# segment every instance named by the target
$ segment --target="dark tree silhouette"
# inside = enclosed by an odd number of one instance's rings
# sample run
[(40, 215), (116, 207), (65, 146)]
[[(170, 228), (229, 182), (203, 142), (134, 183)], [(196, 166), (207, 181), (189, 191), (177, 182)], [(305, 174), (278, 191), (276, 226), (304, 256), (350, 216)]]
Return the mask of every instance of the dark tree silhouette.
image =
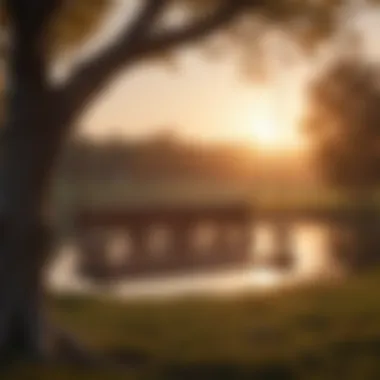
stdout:
[(311, 84), (309, 90), (309, 105), (304, 121), (305, 130), (308, 134), (313, 147), (315, 167), (319, 169), (322, 178), (329, 183), (353, 194), (368, 196), (371, 191), (376, 189), (380, 183), (380, 127), (380, 72), (377, 66), (354, 58), (339, 61), (335, 63)]
[(378, 254), (379, 248), (378, 213), (373, 203), (380, 184), (380, 73), (378, 67), (365, 62), (357, 58), (337, 62), (311, 85), (309, 110), (305, 118), (305, 127), (310, 136), (312, 144), (315, 167), (319, 169), (321, 176), (328, 184), (339, 188), (346, 196), (355, 212), (352, 228), (354, 240), (354, 254), (351, 260), (355, 269), (366, 268), (371, 264), (379, 262)]

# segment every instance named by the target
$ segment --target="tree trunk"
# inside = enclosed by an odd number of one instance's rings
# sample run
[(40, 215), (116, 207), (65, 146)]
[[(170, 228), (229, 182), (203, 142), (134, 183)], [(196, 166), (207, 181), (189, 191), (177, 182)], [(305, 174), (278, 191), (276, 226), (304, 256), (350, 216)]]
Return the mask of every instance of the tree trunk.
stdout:
[(50, 180), (55, 157), (58, 152), (61, 134), (57, 132), (58, 123), (51, 117), (57, 113), (56, 103), (52, 94), (29, 92), (21, 92), (23, 96), (14, 100), (14, 113), (10, 112), (8, 122), (5, 127), (3, 138), (0, 186), (0, 223), (1, 229), (0, 254), (0, 349), (4, 351), (2, 357), (7, 353), (11, 354), (36, 355), (45, 350), (42, 331), (42, 289), (43, 271), (49, 245), (48, 219), (45, 211)]
[[(49, 244), (48, 224), (46, 209), (50, 185), (51, 173), (63, 136), (63, 115), (61, 102), (49, 83), (42, 40), (43, 33), (42, 20), (31, 17), (39, 14), (30, 15), (30, 19), (36, 23), (28, 25), (28, 19), (22, 20), (13, 33), (12, 47), (9, 53), (7, 76), (5, 123), (1, 143), (0, 182), (0, 354), (3, 359), (10, 355), (35, 356), (45, 351), (42, 317), (43, 270)], [(15, 3), (13, 11), (17, 10)]]

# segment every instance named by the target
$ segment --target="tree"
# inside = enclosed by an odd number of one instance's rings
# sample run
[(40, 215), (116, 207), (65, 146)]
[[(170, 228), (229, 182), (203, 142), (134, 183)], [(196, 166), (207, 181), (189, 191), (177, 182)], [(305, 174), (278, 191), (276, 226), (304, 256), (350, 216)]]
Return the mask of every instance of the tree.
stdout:
[(305, 126), (311, 138), (315, 166), (319, 169), (321, 176), (328, 184), (339, 188), (348, 198), (354, 208), (355, 212), (351, 227), (352, 241), (349, 248), (353, 248), (350, 264), (356, 269), (362, 269), (379, 262), (378, 254), (379, 250), (378, 212), (373, 206), (373, 198), (378, 190), (380, 182), (380, 80), (380, 73), (378, 67), (356, 58), (336, 62), (333, 66), (311, 84), (309, 96), (310, 100), (309, 109), (305, 119)]
[(337, 61), (319, 77), (310, 84), (308, 109), (304, 121), (304, 127), (310, 138), (314, 155), (315, 164), (324, 180), (330, 184), (350, 193), (356, 195), (363, 194), (366, 198), (370, 192), (377, 189), (380, 183), (380, 131), (379, 127), (380, 121), (380, 73), (378, 67), (357, 58), (352, 58)]
[[(78, 118), (85, 109), (121, 70), (189, 42), (195, 42), (221, 27), (248, 49), (257, 33), (257, 26), (262, 24), (264, 19), (284, 28), (309, 43), (334, 28), (336, 12), (340, 9), (340, 0), (313, 1), (269, 0), (149, 0), (141, 1), (131, 22), (127, 23), (118, 37), (102, 50), (76, 66), (65, 83), (54, 84), (48, 75), (57, 55), (61, 56), (77, 37), (87, 35), (86, 23), (76, 21), (71, 12), (98, 17), (98, 11), (90, 9), (97, 4), (100, 9), (110, 4), (110, 0), (90, 0), (82, 7), (84, 0), (4, 0), (0, 15), (8, 30), (10, 47), (7, 53), (5, 124), (2, 137), (0, 179), (0, 221), (1, 229), (0, 254), (0, 345), (1, 354), (38, 355), (46, 353), (46, 324), (43, 320), (42, 273), (49, 249), (49, 231), (46, 210), (52, 173), (63, 142)], [(188, 17), (184, 25), (171, 28), (160, 28), (168, 10), (173, 4), (181, 9)], [(240, 22), (231, 24), (233, 18)], [(236, 18), (244, 13), (244, 18)]]

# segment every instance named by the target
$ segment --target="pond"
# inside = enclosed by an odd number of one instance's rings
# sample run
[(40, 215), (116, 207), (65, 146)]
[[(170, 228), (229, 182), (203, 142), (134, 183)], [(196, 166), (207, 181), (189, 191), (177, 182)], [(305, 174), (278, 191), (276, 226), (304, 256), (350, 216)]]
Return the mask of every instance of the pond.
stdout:
[(102, 294), (123, 299), (134, 297), (161, 297), (206, 294), (220, 295), (224, 296), (244, 292), (263, 292), (278, 290), (290, 286), (294, 286), (312, 281), (340, 280), (346, 276), (346, 264), (338, 254), (336, 244), (336, 236), (344, 237), (344, 230), (336, 226), (318, 223), (294, 223), (287, 226), (291, 250), (294, 265), (288, 270), (282, 270), (273, 266), (262, 264), (268, 262), (268, 258), (276, 251), (275, 225), (263, 222), (259, 222), (252, 228), (253, 242), (250, 248), (251, 259), (244, 267), (237, 269), (210, 271), (202, 274), (197, 273), (140, 279), (128, 279), (118, 282), (107, 288), (98, 287), (79, 275), (77, 271), (78, 259), (78, 253), (75, 246), (63, 246), (57, 253), (47, 273), (47, 285), (53, 292), (65, 292)]

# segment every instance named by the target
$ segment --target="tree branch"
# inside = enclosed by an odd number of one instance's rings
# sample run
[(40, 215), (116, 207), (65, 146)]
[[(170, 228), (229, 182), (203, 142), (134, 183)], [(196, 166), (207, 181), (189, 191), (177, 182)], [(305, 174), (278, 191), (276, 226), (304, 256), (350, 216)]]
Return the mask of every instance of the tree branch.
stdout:
[(145, 3), (131, 24), (126, 25), (118, 38), (112, 43), (90, 60), (79, 65), (61, 92), (63, 99), (67, 106), (67, 117), (71, 121), (82, 109), (104, 86), (113, 75), (124, 63), (128, 61), (128, 57), (133, 46), (145, 39), (151, 27), (155, 24), (168, 2), (168, 0), (145, 0)]
[(140, 44), (135, 46), (134, 50), (131, 54), (132, 59), (140, 59), (150, 55), (155, 54), (161, 51), (172, 49), (185, 44), (194, 42), (206, 36), (231, 21), (244, 10), (248, 3), (252, 5), (252, 1), (236, 0), (226, 0), (223, 5), (218, 8), (213, 14), (208, 15), (193, 23), (185, 26), (180, 29), (152, 35)]
[(152, 23), (156, 21), (161, 12), (166, 6), (167, 0), (146, 0), (145, 7), (144, 5), (136, 18), (132, 23), (131, 27), (127, 28), (127, 32), (125, 36), (125, 40), (127, 40), (131, 43), (136, 40), (140, 40), (146, 36)]
[(248, 0), (226, 0), (212, 13), (189, 25), (171, 30), (158, 33), (154, 33), (154, 27), (158, 17), (165, 8), (168, 0), (147, 0), (146, 5), (140, 15), (133, 24), (132, 28), (126, 28), (125, 32), (111, 45), (94, 58), (78, 67), (62, 90), (62, 94), (68, 105), (68, 116), (72, 121), (98, 93), (122, 68), (139, 60), (158, 53), (199, 39), (227, 23), (244, 10), (247, 5), (253, 6), (256, 1)]

